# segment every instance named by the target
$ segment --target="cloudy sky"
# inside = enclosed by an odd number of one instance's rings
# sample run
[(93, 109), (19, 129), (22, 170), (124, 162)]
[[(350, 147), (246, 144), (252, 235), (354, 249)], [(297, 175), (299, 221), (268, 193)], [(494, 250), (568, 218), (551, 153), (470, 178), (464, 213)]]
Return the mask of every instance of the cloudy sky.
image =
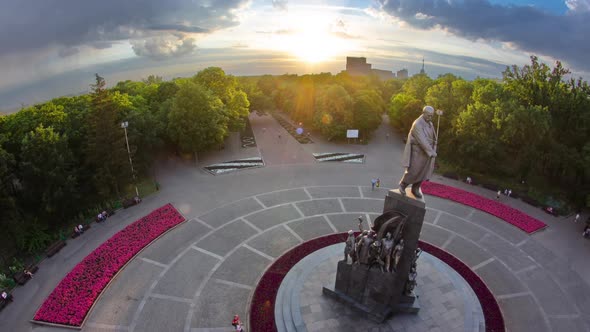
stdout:
[(393, 70), (407, 68), (411, 74), (418, 72), (424, 57), (427, 72), (431, 77), (450, 72), (468, 79), (478, 77), (500, 77), (506, 65), (525, 65), (533, 53), (551, 65), (559, 59), (578, 77), (590, 78), (590, 0), (322, 0), (316, 1), (272, 0), (113, 0), (91, 1), (69, 0), (0, 0), (0, 109), (6, 110), (63, 95), (86, 92), (95, 72), (104, 76), (110, 85), (124, 79), (139, 79), (152, 73), (167, 78), (191, 75), (208, 66), (220, 66), (228, 73), (238, 75), (329, 72), (337, 73), (345, 68), (345, 56), (364, 56), (375, 68)]

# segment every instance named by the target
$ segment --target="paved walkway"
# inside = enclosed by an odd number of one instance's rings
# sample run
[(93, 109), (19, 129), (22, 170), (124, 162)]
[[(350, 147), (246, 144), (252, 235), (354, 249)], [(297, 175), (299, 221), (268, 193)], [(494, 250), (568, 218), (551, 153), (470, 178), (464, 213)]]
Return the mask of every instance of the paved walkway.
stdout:
[[(0, 331), (60, 331), (64, 329), (34, 326), (28, 322), (37, 308), (60, 280), (87, 254), (123, 227), (165, 203), (172, 202), (189, 220), (150, 246), (131, 262), (105, 292), (90, 315), (84, 331), (227, 331), (234, 312), (246, 318), (250, 297), (263, 271), (279, 255), (295, 245), (317, 236), (356, 228), (355, 218), (362, 214), (372, 221), (382, 210), (386, 188), (371, 192), (370, 178), (380, 176), (384, 187), (391, 187), (401, 173), (398, 161), (403, 147), (401, 140), (392, 134), (388, 141), (385, 137), (386, 125), (379, 129), (372, 144), (365, 146), (346, 146), (347, 151), (367, 154), (366, 164), (316, 163), (308, 159), (298, 162), (289, 156), (303, 156), (310, 148), (320, 152), (334, 152), (335, 147), (314, 137), (316, 143), (304, 146), (293, 144), (294, 139), (285, 133), (281, 141), (260, 131), (262, 122), (266, 132), (283, 129), (271, 118), (252, 115), (252, 123), (261, 155), (270, 162), (267, 167), (214, 176), (194, 166), (194, 162), (163, 161), (159, 166), (158, 179), (162, 186), (161, 191), (145, 199), (141, 205), (124, 210), (79, 238), (68, 241), (68, 246), (55, 256), (43, 262), (33, 280), (15, 291), (15, 301), (0, 313)], [(444, 248), (473, 268), (486, 282), (496, 296), (511, 331), (590, 331), (590, 274), (584, 261), (590, 251), (590, 241), (586, 241), (571, 221), (549, 216), (516, 200), (509, 199), (506, 203), (547, 222), (549, 229), (530, 236), (496, 218), (468, 207), (433, 197), (426, 197), (428, 209), (421, 239)], [(437, 177), (433, 180), (461, 187), (461, 183)], [(470, 185), (466, 189), (490, 196), (494, 194)]]

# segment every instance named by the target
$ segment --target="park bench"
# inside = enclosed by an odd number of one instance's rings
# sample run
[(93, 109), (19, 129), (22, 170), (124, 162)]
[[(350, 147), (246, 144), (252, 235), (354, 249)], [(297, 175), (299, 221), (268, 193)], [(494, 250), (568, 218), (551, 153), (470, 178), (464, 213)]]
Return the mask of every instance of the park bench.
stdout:
[(135, 198), (127, 198), (129, 199), (124, 199), (122, 203), (123, 207), (124, 208), (126, 209), (127, 208), (135, 205), (139, 203)]
[(536, 200), (528, 196), (524, 195), (523, 194), (520, 198), (522, 201), (530, 205), (537, 207), (542, 207), (543, 204), (540, 203)]
[[(13, 278), (16, 283), (20, 285), (23, 285), (30, 280), (31, 277), (25, 274), (23, 269), (23, 271), (13, 274)], [(38, 266), (36, 265), (30, 265), (26, 267), (26, 271), (27, 270), (34, 274), (38, 271)]]
[(46, 249), (46, 253), (47, 257), (51, 257), (61, 250), (62, 248), (66, 246), (66, 242), (62, 240), (60, 240), (54, 243)]

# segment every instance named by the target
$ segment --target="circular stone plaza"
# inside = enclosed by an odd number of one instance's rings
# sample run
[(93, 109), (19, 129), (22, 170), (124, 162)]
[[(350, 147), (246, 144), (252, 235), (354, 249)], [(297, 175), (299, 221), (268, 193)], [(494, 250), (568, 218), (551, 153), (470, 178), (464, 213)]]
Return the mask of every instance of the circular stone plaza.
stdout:
[[(161, 206), (171, 203), (186, 220), (147, 246), (125, 266), (102, 292), (85, 319), (81, 331), (172, 331), (195, 332), (232, 331), (232, 317), (239, 314), (246, 331), (258, 331), (252, 319), (262, 313), (273, 322), (275, 331), (489, 331), (496, 322), (486, 321), (486, 307), (469, 281), (444, 261), (425, 250), (418, 261), (417, 293), (421, 309), (417, 314), (398, 314), (380, 324), (364, 318), (360, 314), (322, 294), (322, 286), (334, 286), (337, 262), (343, 258), (343, 242), (327, 244), (293, 262), (281, 275), (281, 283), (261, 284), (272, 265), (294, 249), (323, 237), (358, 229), (357, 218), (361, 215), (369, 224), (383, 212), (384, 199), (402, 175), (400, 160), (404, 145), (400, 136), (391, 132), (386, 118), (368, 145), (334, 144), (312, 135), (313, 144), (300, 144), (272, 116), (252, 113), (250, 120), (257, 145), (243, 148), (238, 134), (230, 136), (224, 149), (199, 156), (199, 164), (172, 158), (158, 161), (156, 177), (161, 186), (160, 191), (145, 198), (141, 204), (119, 211), (105, 222), (95, 225), (80, 237), (68, 240), (67, 246), (54, 256), (42, 261), (33, 279), (13, 291), (14, 300), (0, 312), (0, 331), (72, 331), (65, 327), (42, 325), (31, 322), (37, 310), (65, 276), (90, 253), (122, 229)], [(581, 237), (582, 223), (574, 223), (572, 217), (554, 217), (517, 199), (502, 196), (500, 202), (548, 224), (543, 230), (529, 234), (500, 219), (472, 207), (425, 194), (426, 210), (420, 240), (451, 255), (463, 263), (486, 285), (500, 309), (500, 319), (506, 331), (590, 331), (590, 242)], [(256, 158), (263, 158), (264, 166), (215, 175), (203, 167), (226, 162)], [(494, 200), (495, 192), (435, 175), (432, 181), (467, 191)], [(314, 158), (314, 153), (350, 153), (364, 155), (363, 163), (322, 162)], [(273, 299), (260, 303), (254, 300), (259, 289), (277, 293)], [(381, 188), (371, 189), (372, 178), (381, 179)]]

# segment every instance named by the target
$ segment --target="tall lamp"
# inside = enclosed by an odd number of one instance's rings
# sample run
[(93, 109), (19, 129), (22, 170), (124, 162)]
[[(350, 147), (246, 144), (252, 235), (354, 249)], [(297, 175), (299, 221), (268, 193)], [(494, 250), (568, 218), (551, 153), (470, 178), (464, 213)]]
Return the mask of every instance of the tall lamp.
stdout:
[(130, 152), (130, 150), (127, 133), (128, 121), (125, 121), (121, 123), (121, 128), (123, 128), (125, 133), (126, 144), (128, 153), (129, 160), (131, 168), (134, 184), (137, 198), (139, 195), (138, 189), (136, 183), (136, 178), (134, 169)]

